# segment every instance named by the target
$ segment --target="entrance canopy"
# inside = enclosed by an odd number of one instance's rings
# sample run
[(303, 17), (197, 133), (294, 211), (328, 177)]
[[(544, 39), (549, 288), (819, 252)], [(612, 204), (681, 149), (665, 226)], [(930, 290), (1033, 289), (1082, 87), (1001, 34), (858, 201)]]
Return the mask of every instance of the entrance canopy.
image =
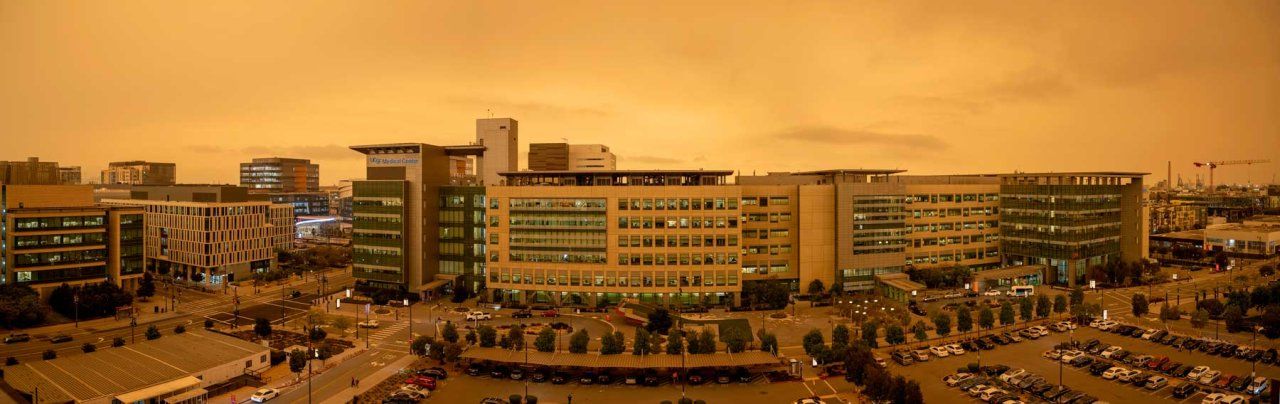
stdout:
[[(527, 364), (540, 366), (635, 369), (648, 368), (682, 368), (681, 355), (654, 354), (648, 355), (633, 355), (629, 353), (610, 355), (591, 353), (580, 354), (561, 352), (552, 353), (530, 350), (527, 354)], [(781, 364), (780, 359), (767, 352), (759, 351), (748, 351), (739, 353), (689, 354), (684, 356), (684, 367), (691, 368), (752, 366)], [(526, 356), (525, 352), (494, 348), (472, 347), (462, 354), (461, 358), (515, 364), (526, 364)]]

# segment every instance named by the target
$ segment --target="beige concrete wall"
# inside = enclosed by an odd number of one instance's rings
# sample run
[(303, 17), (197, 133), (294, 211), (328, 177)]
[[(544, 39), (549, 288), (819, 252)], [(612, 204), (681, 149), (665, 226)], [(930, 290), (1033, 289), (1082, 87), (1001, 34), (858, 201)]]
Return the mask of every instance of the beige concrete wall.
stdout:
[(836, 230), (835, 211), (836, 191), (834, 185), (801, 185), (798, 190), (799, 198), (798, 227), (799, 240), (798, 263), (800, 288), (804, 291), (813, 280), (821, 280), (828, 288), (836, 282)]
[[(770, 271), (766, 274), (744, 272), (743, 277), (747, 280), (758, 280), (770, 278), (779, 279), (800, 279), (799, 251), (800, 209), (802, 199), (799, 192), (799, 185), (741, 185), (743, 199), (779, 197), (786, 197), (789, 202), (785, 205), (776, 205), (762, 206), (745, 202), (740, 205), (743, 219), (741, 229), (745, 232), (749, 230), (763, 231), (776, 230), (788, 230), (788, 236), (779, 238), (772, 236), (766, 240), (747, 238), (744, 233), (742, 240), (742, 260), (744, 269), (750, 264), (761, 264), (767, 266), (773, 263), (785, 262), (788, 270), (781, 272)], [(752, 215), (776, 215), (789, 214), (791, 220), (775, 222), (751, 222), (747, 219)], [(748, 251), (748, 246), (762, 246), (766, 249), (760, 253), (752, 254)], [(779, 246), (780, 251), (775, 255), (768, 249), (772, 246)], [(781, 252), (781, 246), (790, 246), (790, 252)]]
[[(908, 203), (905, 207), (908, 211), (906, 223), (909, 230), (917, 226), (951, 224), (956, 230), (919, 232), (913, 230), (906, 238), (912, 243), (907, 249), (907, 258), (916, 268), (949, 267), (955, 265), (975, 266), (997, 264), (1000, 260), (1000, 256), (986, 257), (985, 250), (999, 248), (998, 208), (999, 204), (998, 198), (984, 199), (980, 201), (943, 202), (915, 201)], [(999, 184), (994, 180), (987, 183), (963, 184), (907, 184), (905, 191), (908, 197), (915, 195), (954, 195), (977, 194), (999, 196)], [(981, 236), (982, 240), (959, 244), (925, 246), (922, 239), (966, 236), (970, 239)], [(971, 212), (981, 209), (991, 209), (991, 215), (962, 215), (940, 214), (933, 217), (923, 213), (917, 219), (912, 211), (928, 212), (932, 211), (967, 210)], [(964, 259), (957, 261), (943, 261), (933, 262), (932, 258), (942, 255), (952, 255), (976, 250), (984, 252), (978, 259)], [(995, 221), (997, 226), (969, 229), (962, 229), (964, 223), (983, 222)], [(911, 258), (930, 256), (930, 262), (917, 262)], [(916, 247), (916, 241), (921, 241), (922, 246)]]
[(35, 208), (85, 207), (93, 205), (93, 185), (4, 185), (6, 209)]

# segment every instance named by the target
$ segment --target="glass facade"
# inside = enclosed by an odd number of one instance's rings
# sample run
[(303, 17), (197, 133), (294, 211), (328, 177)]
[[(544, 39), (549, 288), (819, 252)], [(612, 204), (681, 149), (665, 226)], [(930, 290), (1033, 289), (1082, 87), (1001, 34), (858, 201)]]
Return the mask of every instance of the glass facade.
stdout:
[(406, 247), (404, 241), (405, 215), (404, 203), (407, 183), (403, 181), (354, 181), (353, 189), (353, 276), (359, 279), (388, 284), (394, 284), (396, 288), (405, 281), (404, 251)]
[(459, 276), (455, 282), (465, 285), (474, 293), (483, 288), (485, 276), (486, 250), (485, 192), (483, 187), (467, 186), (450, 186), (441, 188), (439, 205), (440, 241), (440, 274)]
[(1006, 184), (1001, 186), (1000, 215), (1001, 248), (1007, 264), (1040, 264), (1048, 266), (1055, 271), (1049, 280), (1059, 284), (1076, 284), (1081, 282), (1088, 267), (1119, 258), (1121, 251), (1121, 213), (1122, 185), (1058, 185)]

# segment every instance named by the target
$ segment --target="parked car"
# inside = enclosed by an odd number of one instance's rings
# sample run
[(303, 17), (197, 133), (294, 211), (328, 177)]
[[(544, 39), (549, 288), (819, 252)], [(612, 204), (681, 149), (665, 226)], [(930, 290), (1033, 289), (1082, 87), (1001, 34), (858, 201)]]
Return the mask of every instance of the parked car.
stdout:
[(423, 376), (414, 376), (410, 376), (410, 377), (404, 381), (404, 384), (412, 384), (420, 386), (433, 391), (436, 387), (436, 383), (435, 379), (429, 377)]
[(608, 372), (600, 372), (596, 377), (596, 381), (598, 384), (605, 385), (611, 384), (614, 380), (612, 374)]
[(542, 311), (540, 315), (543, 317), (548, 317), (550, 318), (559, 317), (559, 314), (557, 310), (553, 309), (549, 309)]
[(742, 383), (749, 383), (754, 377), (745, 367), (739, 367), (734, 370), (736, 380)]
[(50, 343), (60, 343), (69, 342), (73, 340), (71, 336), (64, 334), (56, 334), (50, 338)]
[(251, 401), (257, 403), (262, 403), (277, 397), (280, 395), (279, 391), (275, 389), (271, 388), (260, 388), (253, 393), (250, 398)]
[(646, 386), (654, 387), (660, 385), (660, 379), (658, 375), (655, 371), (649, 370), (644, 375), (642, 379), (642, 383)]
[(550, 379), (552, 384), (560, 385), (565, 384), (572, 378), (568, 373), (562, 372), (557, 371), (552, 374)]
[(894, 361), (900, 365), (904, 366), (908, 366), (914, 362), (910, 353), (905, 351), (894, 351), (890, 356)]
[(466, 314), (466, 321), (473, 321), (490, 320), (492, 319), (492, 315), (488, 313), (481, 311), (472, 311)]
[(1237, 395), (1228, 395), (1221, 398), (1216, 402), (1219, 404), (1243, 404), (1248, 402), (1248, 400), (1241, 396)]
[(513, 318), (533, 318), (533, 312), (528, 309), (522, 309), (515, 312), (510, 316)]
[(415, 372), (420, 375), (432, 377), (440, 380), (447, 379), (448, 373), (444, 368), (438, 367), (430, 367), (432, 368), (422, 369)]
[(356, 325), (361, 328), (378, 328), (380, 324), (377, 319), (371, 319), (369, 320), (360, 322)]
[(1006, 382), (1010, 382), (1014, 377), (1018, 377), (1028, 372), (1024, 369), (1017, 369), (1011, 370), (1006, 372), (999, 376), (999, 379)]
[(1245, 392), (1252, 379), (1247, 376), (1241, 376), (1232, 381), (1232, 383), (1228, 387), (1230, 390), (1238, 392)]
[(1094, 376), (1100, 376), (1113, 366), (1109, 363), (1098, 361), (1089, 366), (1089, 373)]
[(1134, 369), (1130, 369), (1127, 373), (1118, 376), (1117, 380), (1123, 383), (1127, 383), (1136, 384), (1142, 382), (1146, 380), (1144, 373), (1142, 371)]
[(1114, 380), (1120, 375), (1128, 372), (1129, 370), (1121, 367), (1112, 367), (1108, 369), (1101, 375), (1103, 379), (1110, 380)]
[(400, 393), (410, 399), (419, 401), (427, 398), (430, 394), (430, 390), (421, 386), (413, 384), (407, 384), (402, 386), (397, 393)]
[(469, 365), (466, 371), (467, 374), (471, 376), (478, 376), (487, 372), (487, 368), (482, 364), (478, 363), (474, 363)]
[(1175, 386), (1172, 390), (1172, 395), (1177, 398), (1186, 398), (1197, 393), (1198, 389), (1194, 383), (1190, 382), (1186, 382)]
[(1213, 385), (1220, 389), (1227, 389), (1231, 384), (1235, 382), (1238, 376), (1225, 374)]
[(1216, 383), (1220, 379), (1221, 375), (1220, 371), (1210, 369), (1202, 374), (1200, 378), (1196, 379), (1199, 383), (1208, 385)]
[(548, 380), (550, 376), (550, 370), (547, 368), (540, 368), (530, 373), (529, 380), (536, 383), (540, 383), (544, 382)]
[(966, 353), (965, 349), (961, 346), (957, 344), (951, 344), (944, 347), (950, 355), (962, 355)]
[(1155, 375), (1148, 379), (1145, 387), (1150, 390), (1158, 390), (1168, 385), (1168, 380), (1165, 376)]
[(9, 343), (26, 342), (30, 340), (30, 335), (25, 333), (12, 333), (7, 336), (4, 340), (5, 343)]
[(1196, 366), (1189, 371), (1185, 376), (1190, 380), (1197, 380), (1207, 372), (1211, 369), (1207, 366), (1199, 365), (1201, 366)]
[(914, 360), (920, 362), (924, 362), (929, 360), (929, 353), (931, 352), (927, 349), (919, 349), (912, 352)]
[(489, 372), (490, 376), (494, 378), (506, 378), (509, 370), (506, 366), (499, 365), (492, 368)]
[(950, 356), (950, 354), (946, 347), (942, 346), (934, 346), (929, 348), (929, 351), (935, 356), (942, 358)]
[(525, 373), (523, 369), (519, 367), (515, 367), (510, 370), (509, 374), (509, 378), (513, 380), (523, 380), (525, 376)]
[(950, 387), (954, 387), (960, 383), (967, 380), (971, 379), (975, 377), (975, 375), (968, 373), (956, 373), (944, 377), (943, 380), (946, 385)]
[(1269, 385), (1269, 379), (1261, 376), (1257, 376), (1250, 382), (1245, 391), (1250, 394), (1256, 395), (1260, 395)]
[(1119, 346), (1110, 346), (1101, 352), (1100, 354), (1102, 357), (1110, 359), (1115, 353), (1124, 349)]

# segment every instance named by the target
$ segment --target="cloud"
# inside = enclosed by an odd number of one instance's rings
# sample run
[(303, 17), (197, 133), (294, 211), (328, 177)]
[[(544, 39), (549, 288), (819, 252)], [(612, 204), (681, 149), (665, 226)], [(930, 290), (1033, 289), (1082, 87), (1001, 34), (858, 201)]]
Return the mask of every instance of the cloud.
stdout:
[(1029, 68), (1006, 76), (982, 90), (976, 95), (989, 97), (995, 100), (1003, 102), (1041, 100), (1059, 97), (1071, 94), (1075, 88), (1060, 73), (1041, 68)]
[(445, 99), (446, 102), (471, 108), (484, 108), (489, 110), (497, 116), (524, 116), (538, 114), (571, 115), (578, 117), (588, 116), (593, 117), (609, 116), (612, 112), (608, 106), (568, 106), (536, 101), (517, 101), (495, 98), (488, 98), (472, 96), (452, 96)]
[(682, 163), (683, 160), (672, 158), (653, 156), (617, 156), (618, 160), (624, 161), (629, 163), (650, 164), (673, 164)]
[(335, 145), (313, 146), (307, 146), (254, 146), (243, 148), (241, 152), (257, 157), (278, 157), (299, 158), (317, 160), (331, 160), (354, 159), (363, 158), (360, 154), (344, 146)]
[(216, 153), (221, 153), (226, 151), (225, 149), (219, 146), (211, 145), (187, 145), (182, 147), (185, 150), (197, 153), (205, 154)]
[(812, 126), (791, 128), (768, 136), (772, 138), (834, 146), (858, 145), (881, 146), (898, 149), (918, 149), (939, 150), (948, 148), (949, 144), (934, 136), (922, 134), (902, 134), (874, 131), (862, 129), (846, 129), (823, 126)]

